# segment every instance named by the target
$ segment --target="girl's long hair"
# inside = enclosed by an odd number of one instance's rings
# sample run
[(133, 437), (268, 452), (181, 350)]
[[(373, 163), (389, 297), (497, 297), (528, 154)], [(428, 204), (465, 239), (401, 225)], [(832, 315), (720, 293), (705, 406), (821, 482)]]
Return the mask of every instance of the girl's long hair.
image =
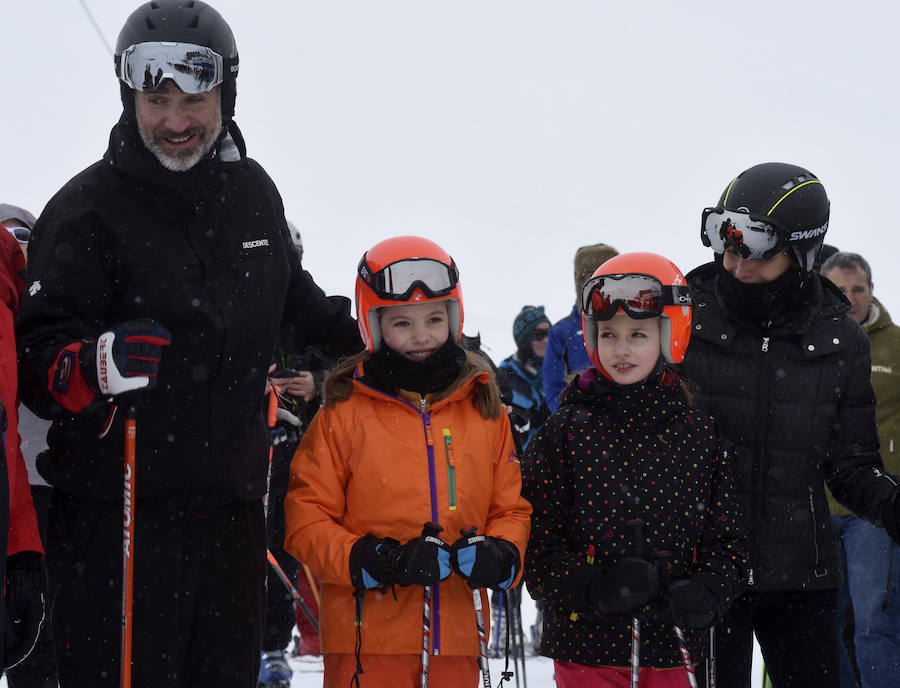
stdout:
[[(466, 349), (466, 361), (455, 381), (444, 390), (433, 394), (432, 401), (437, 401), (449, 396), (471, 377), (482, 372), (487, 372), (490, 376), (489, 382), (476, 384), (473, 403), (484, 419), (495, 419), (501, 416), (502, 402), (493, 371), (481, 356)], [(346, 400), (350, 397), (353, 387), (353, 372), (360, 363), (364, 364), (371, 355), (367, 350), (339, 362), (326, 379), (323, 386), (324, 405), (331, 406)]]

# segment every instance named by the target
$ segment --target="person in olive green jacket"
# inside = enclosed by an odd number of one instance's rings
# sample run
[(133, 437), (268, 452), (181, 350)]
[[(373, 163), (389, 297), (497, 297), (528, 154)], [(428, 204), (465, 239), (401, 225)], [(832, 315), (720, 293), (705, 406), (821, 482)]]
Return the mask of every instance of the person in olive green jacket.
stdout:
[[(900, 553), (885, 531), (852, 515), (829, 495), (832, 517), (844, 567), (844, 579), (839, 590), (839, 637), (845, 637), (844, 623), (848, 620), (847, 606), (852, 605), (854, 630), (852, 640), (858, 672), (856, 676), (850, 655), (843, 642), (839, 642), (841, 663), (841, 688), (872, 688), (894, 685), (900, 668)], [(820, 272), (841, 289), (852, 305), (848, 315), (861, 325), (871, 339), (872, 383), (877, 401), (877, 419), (881, 453), (886, 472), (892, 474), (900, 473), (900, 326), (894, 325), (885, 307), (874, 297), (871, 268), (865, 259), (854, 253), (839, 252), (827, 259)]]

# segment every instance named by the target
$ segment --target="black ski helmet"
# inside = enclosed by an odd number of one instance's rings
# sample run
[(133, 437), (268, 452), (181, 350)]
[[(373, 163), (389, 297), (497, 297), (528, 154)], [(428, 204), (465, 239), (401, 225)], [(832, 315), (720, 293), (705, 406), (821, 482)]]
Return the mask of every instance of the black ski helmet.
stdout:
[[(121, 58), (124, 51), (134, 45), (146, 42), (181, 42), (205, 46), (222, 56), (224, 63), (224, 79), (220, 86), (222, 122), (227, 123), (234, 115), (239, 58), (235, 40), (230, 27), (214, 8), (199, 0), (153, 0), (140, 6), (129, 16), (120, 32), (117, 40), (114, 59), (117, 79), (119, 75)], [(125, 83), (120, 81), (122, 101), (126, 111), (134, 113), (134, 91)]]
[[(720, 197), (717, 209), (741, 211), (772, 224), (781, 237), (782, 246), (793, 250), (798, 265), (803, 272), (813, 271), (815, 259), (823, 243), (828, 226), (830, 205), (824, 186), (813, 173), (801, 167), (784, 163), (762, 163), (747, 169), (732, 180)], [(701, 225), (701, 238), (705, 246), (710, 246), (709, 236)]]

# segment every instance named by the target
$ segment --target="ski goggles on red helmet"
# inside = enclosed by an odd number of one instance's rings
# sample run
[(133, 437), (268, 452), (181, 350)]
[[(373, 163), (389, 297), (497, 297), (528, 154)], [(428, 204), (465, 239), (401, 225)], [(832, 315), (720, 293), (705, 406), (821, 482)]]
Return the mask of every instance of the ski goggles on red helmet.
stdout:
[(582, 310), (585, 316), (597, 320), (609, 320), (621, 309), (632, 319), (642, 319), (656, 317), (662, 315), (664, 307), (673, 305), (690, 306), (692, 302), (689, 287), (685, 285), (665, 285), (657, 278), (651, 275), (635, 273), (595, 276), (586, 282), (582, 290)]
[(189, 43), (157, 42), (145, 42), (132, 45), (121, 53), (119, 64), (119, 75), (121, 80), (133, 89), (140, 91), (153, 91), (160, 87), (165, 79), (171, 79), (184, 93), (195, 94), (208, 92), (225, 79), (225, 69), (223, 57), (207, 47)]
[(728, 247), (734, 249), (743, 260), (765, 260), (772, 257), (781, 251), (784, 245), (784, 233), (770, 220), (757, 218), (745, 211), (738, 211), (719, 208), (705, 208), (702, 215), (701, 236), (704, 245), (710, 247), (718, 254), (723, 254)]
[(364, 255), (358, 267), (358, 273), (365, 283), (381, 298), (400, 301), (408, 301), (417, 287), (428, 297), (435, 298), (449, 295), (459, 282), (458, 270), (454, 261), (449, 265), (433, 259), (406, 259), (394, 262), (375, 272), (371, 272)]

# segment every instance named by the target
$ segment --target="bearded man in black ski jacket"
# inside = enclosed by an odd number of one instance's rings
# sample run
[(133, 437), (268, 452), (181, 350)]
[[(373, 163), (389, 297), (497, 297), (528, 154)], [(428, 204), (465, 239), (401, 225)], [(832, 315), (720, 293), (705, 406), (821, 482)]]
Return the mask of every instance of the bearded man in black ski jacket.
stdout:
[(279, 332), (291, 332), (297, 351), (314, 344), (334, 359), (361, 347), (346, 297), (326, 297), (302, 267), (290, 239), (279, 192), (264, 170), (249, 158), (233, 116), (238, 55), (230, 28), (214, 9), (203, 3), (163, 0), (138, 7), (121, 31), (115, 53), (124, 109), (103, 159), (73, 178), (47, 205), (34, 230), (28, 283), (18, 326), (22, 398), (33, 411), (54, 421), (38, 468), (54, 489), (48, 524), (48, 568), (55, 601), (53, 627), (62, 687), (119, 685), (123, 498), (124, 411), (131, 405), (137, 408), (136, 471), (133, 489), (134, 544), (133, 685), (180, 685), (255, 686), (259, 664), (266, 567), (262, 498), (266, 491), (268, 435), (263, 409), (267, 371)]

